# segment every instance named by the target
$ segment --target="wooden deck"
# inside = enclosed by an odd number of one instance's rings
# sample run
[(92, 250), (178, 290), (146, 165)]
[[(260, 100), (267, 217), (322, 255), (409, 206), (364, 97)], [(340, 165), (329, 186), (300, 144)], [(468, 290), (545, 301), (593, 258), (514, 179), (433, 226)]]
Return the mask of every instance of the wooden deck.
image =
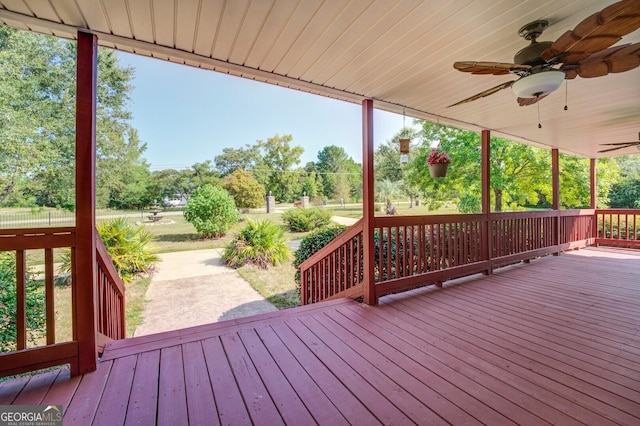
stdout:
[(370, 307), (345, 299), (221, 323), (113, 342), (108, 346), (97, 372), (70, 379), (66, 369), (0, 384), (0, 404), (64, 404), (66, 424), (267, 424), (470, 424), (592, 424), (640, 424), (640, 256), (634, 252), (586, 249), (503, 269), (490, 276), (470, 277), (452, 282), (439, 289), (430, 287), (384, 297), (379, 307)]

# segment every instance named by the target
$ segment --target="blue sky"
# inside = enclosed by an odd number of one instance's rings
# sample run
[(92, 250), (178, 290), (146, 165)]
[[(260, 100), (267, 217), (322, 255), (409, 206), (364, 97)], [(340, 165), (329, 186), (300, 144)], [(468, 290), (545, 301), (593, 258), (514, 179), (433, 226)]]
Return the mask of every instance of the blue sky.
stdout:
[[(228, 75), (175, 64), (165, 61), (119, 52), (120, 64), (135, 68), (134, 89), (131, 95), (130, 109), (133, 114), (133, 125), (148, 148), (144, 155), (153, 170), (168, 168), (182, 169), (207, 159), (212, 160), (226, 147), (243, 147), (279, 134), (292, 134), (294, 144), (304, 147), (301, 166), (310, 161), (316, 161), (318, 151), (329, 145), (341, 146), (357, 162), (361, 162), (361, 106)], [(402, 127), (404, 118), (400, 115), (374, 110), (374, 146), (391, 139)], [(409, 126), (413, 119), (406, 117), (406, 122)]]

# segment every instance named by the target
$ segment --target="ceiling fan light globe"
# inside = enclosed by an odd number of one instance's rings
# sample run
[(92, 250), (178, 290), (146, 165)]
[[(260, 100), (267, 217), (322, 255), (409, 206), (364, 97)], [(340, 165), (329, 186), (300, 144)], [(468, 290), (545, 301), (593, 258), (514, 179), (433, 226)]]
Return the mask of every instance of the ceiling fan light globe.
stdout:
[(564, 72), (556, 70), (549, 70), (526, 76), (519, 79), (512, 84), (512, 90), (519, 98), (534, 98), (548, 94), (558, 89), (564, 80), (565, 76)]

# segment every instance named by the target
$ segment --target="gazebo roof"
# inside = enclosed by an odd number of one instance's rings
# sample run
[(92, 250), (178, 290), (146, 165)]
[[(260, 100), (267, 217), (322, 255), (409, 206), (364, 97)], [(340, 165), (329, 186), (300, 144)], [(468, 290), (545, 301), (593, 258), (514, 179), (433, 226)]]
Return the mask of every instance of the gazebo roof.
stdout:
[[(352, 102), (371, 97), (379, 108), (472, 130), (489, 129), (493, 134), (533, 145), (557, 148), (564, 152), (595, 158), (608, 154), (598, 154), (599, 143), (635, 141), (640, 130), (640, 68), (623, 73), (591, 79), (576, 78), (568, 84), (568, 111), (564, 111), (565, 87), (560, 88), (539, 103), (542, 129), (538, 128), (538, 106), (519, 107), (514, 94), (509, 89), (470, 103), (448, 108), (453, 103), (504, 82), (517, 79), (515, 75), (491, 76), (464, 74), (452, 68), (453, 62), (466, 60), (512, 62), (514, 53), (529, 44), (516, 33), (521, 26), (537, 19), (546, 19), (551, 23), (540, 39), (553, 41), (587, 17), (614, 2), (589, 0), (468, 0), (394, 1), (355, 0), (347, 1), (294, 0), (60, 0), (54, 1), (0, 0), (0, 22), (13, 27), (73, 39), (78, 29), (97, 33), (101, 45), (119, 50), (240, 76)], [(623, 37), (622, 43), (640, 42), (640, 30)], [(612, 155), (638, 153), (635, 148), (616, 151)]]

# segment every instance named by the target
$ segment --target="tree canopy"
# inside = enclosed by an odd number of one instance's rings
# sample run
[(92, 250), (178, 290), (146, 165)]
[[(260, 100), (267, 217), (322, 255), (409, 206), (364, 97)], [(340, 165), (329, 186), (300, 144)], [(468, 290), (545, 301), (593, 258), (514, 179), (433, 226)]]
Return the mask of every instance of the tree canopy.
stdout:
[[(76, 43), (0, 26), (0, 141), (0, 203), (4, 205), (35, 205), (56, 206), (73, 209), (75, 204), (74, 177), (75, 141)], [(97, 119), (97, 206), (134, 206), (146, 203), (143, 194), (149, 182), (148, 165), (142, 156), (146, 148), (131, 125), (131, 116), (128, 105), (133, 69), (120, 66), (114, 52), (100, 48), (98, 56)]]

